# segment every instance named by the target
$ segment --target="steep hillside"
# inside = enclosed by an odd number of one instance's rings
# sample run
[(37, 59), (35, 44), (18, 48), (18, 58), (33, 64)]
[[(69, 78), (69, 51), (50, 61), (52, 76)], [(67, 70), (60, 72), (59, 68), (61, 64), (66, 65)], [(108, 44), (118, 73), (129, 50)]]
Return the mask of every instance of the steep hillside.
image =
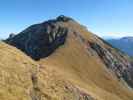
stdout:
[(75, 86), (77, 85), (72, 84), (68, 81), (65, 79), (55, 71), (39, 65), (31, 59), (21, 52), (15, 48), (12, 47), (4, 43), (0, 42), (0, 87), (0, 100), (79, 100), (77, 99), (84, 100), (96, 100), (93, 98), (81, 89), (77, 87)]
[(31, 77), (35, 72), (36, 74), (36, 65), (31, 59), (27, 57), (17, 50), (16, 49), (9, 46), (1, 42), (0, 43), (0, 100), (29, 100), (31, 99), (30, 94), (33, 90), (32, 90), (33, 85), (32, 82)]
[(120, 39), (112, 39), (106, 40), (115, 47), (118, 48), (130, 56), (133, 56), (133, 37), (124, 37)]
[(88, 32), (86, 28), (78, 23), (72, 19), (64, 16), (60, 16), (56, 19), (47, 21), (39, 24), (33, 25), (14, 37), (10, 38), (7, 39), (6, 42), (20, 49), (32, 58), (36, 60), (37, 63), (41, 66), (46, 66), (48, 70), (49, 69), (55, 70), (57, 73), (61, 75), (65, 80), (65, 78), (71, 82), (71, 83), (76, 85), (81, 88), (93, 97), (94, 97), (99, 100), (133, 100), (133, 92), (131, 88), (127, 85), (133, 86), (133, 77), (132, 73), (133, 69), (132, 66), (128, 60), (129, 60), (128, 56), (124, 55), (120, 52), (117, 51), (109, 45), (104, 41), (90, 32)]

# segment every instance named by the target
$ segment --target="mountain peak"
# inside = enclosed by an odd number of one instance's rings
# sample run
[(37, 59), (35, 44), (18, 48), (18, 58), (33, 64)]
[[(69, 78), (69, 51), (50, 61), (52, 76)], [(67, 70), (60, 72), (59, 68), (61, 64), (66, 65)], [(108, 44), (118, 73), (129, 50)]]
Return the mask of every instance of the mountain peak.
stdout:
[(124, 37), (120, 39), (122, 40), (129, 41), (133, 41), (133, 37), (131, 36), (127, 36), (129, 37)]
[(70, 20), (74, 20), (72, 18), (62, 15), (58, 16), (56, 19), (57, 21), (61, 21), (66, 22)]
[[(43, 66), (49, 69), (53, 69), (63, 77), (63, 79), (67, 79), (74, 84), (79, 86), (81, 88), (85, 89), (85, 93), (76, 90), (79, 95), (78, 100), (83, 96), (83, 100), (94, 100), (92, 99), (87, 99), (91, 97), (95, 98), (96, 95), (101, 98), (100, 100), (107, 100), (106, 96), (111, 100), (133, 100), (133, 96), (129, 89), (121, 82), (125, 82), (131, 87), (133, 87), (133, 69), (128, 57), (119, 51), (115, 49), (103, 40), (87, 30), (83, 26), (79, 24), (71, 18), (61, 15), (55, 19), (44, 22), (43, 23), (35, 24), (27, 28), (23, 31), (16, 35), (12, 34), (10, 36), (5, 42), (14, 46), (22, 51), (29, 56), (39, 64), (39, 71), (41, 71)], [(36, 78), (33, 77), (33, 81), (36, 86)], [(55, 87), (52, 86), (53, 91), (57, 91)], [(39, 88), (39, 93), (44, 89)], [(53, 80), (51, 84), (56, 83)], [(87, 95), (91, 93), (92, 97)], [(45, 81), (47, 79), (41, 78)], [(65, 88), (70, 89), (67, 87), (62, 87)], [(76, 100), (75, 98), (70, 100)], [(102, 93), (104, 94), (99, 94), (99, 92)], [(34, 91), (36, 92), (36, 88)], [(41, 76), (37, 77), (40, 78)], [(45, 87), (45, 85), (42, 86)], [(44, 69), (43, 72), (44, 74)], [(78, 87), (74, 88), (75, 89)], [(64, 99), (59, 99), (62, 100)]]
[(49, 56), (53, 51), (65, 42), (69, 29), (69, 28), (64, 25), (64, 23), (65, 23), (72, 19), (63, 15), (59, 15), (55, 20), (49, 20), (39, 24), (32, 25), (23, 31), (19, 33), (20, 34), (14, 36), (14, 35), (9, 37), (6, 41), (8, 43), (15, 46), (23, 51), (28, 55), (32, 57), (32, 58), (37, 60), (38, 59)]
[(38, 60), (45, 57), (49, 56), (52, 53), (60, 46), (64, 44), (68, 34), (70, 33), (70, 31), (74, 33), (75, 32), (77, 31), (77, 28), (73, 28), (78, 26), (79, 29), (82, 26), (79, 24), (71, 18), (63, 15), (59, 15), (56, 19), (49, 20), (42, 23), (31, 25), (31, 26), (27, 28), (23, 31), (16, 35), (10, 36), (9, 37), (6, 41), (8, 43), (20, 49), (33, 59)]

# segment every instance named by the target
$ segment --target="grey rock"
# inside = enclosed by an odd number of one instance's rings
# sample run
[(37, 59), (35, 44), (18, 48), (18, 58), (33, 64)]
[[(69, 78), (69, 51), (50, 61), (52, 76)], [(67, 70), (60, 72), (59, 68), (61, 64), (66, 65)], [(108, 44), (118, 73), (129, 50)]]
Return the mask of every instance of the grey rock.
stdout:
[[(58, 22), (58, 20), (51, 20), (47, 21), (43, 23), (33, 25), (29, 27), (23, 31), (19, 33), (19, 34), (12, 37), (12, 36), (10, 37), (6, 40), (4, 41), (16, 47), (24, 52), (31, 57), (36, 60), (40, 60), (38, 59), (49, 56), (53, 51), (61, 45), (63, 45), (66, 39), (68, 31), (68, 29), (64, 27), (57, 24)], [(61, 19), (62, 17), (62, 16), (58, 18), (56, 19)], [(64, 17), (63, 18), (64, 20)]]

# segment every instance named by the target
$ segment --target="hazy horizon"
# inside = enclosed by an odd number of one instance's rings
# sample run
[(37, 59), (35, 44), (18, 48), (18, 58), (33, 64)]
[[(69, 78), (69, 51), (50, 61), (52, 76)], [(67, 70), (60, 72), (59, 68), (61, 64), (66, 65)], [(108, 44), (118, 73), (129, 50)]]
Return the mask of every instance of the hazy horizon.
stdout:
[(70, 16), (79, 22), (87, 27), (89, 31), (91, 31), (99, 36), (109, 38), (115, 38), (127, 36), (133, 36), (133, 32), (132, 28), (133, 24), (132, 17), (133, 19), (133, 12), (132, 14), (133, 8), (133, 1), (131, 0), (80, 0), (53, 0), (55, 1), (49, 0), (3, 0), (5, 1), (0, 1), (0, 23), (0, 38), (6, 38), (11, 33), (18, 33), (26, 28), (31, 25), (34, 24), (48, 20), (48, 19), (52, 19), (60, 15)]

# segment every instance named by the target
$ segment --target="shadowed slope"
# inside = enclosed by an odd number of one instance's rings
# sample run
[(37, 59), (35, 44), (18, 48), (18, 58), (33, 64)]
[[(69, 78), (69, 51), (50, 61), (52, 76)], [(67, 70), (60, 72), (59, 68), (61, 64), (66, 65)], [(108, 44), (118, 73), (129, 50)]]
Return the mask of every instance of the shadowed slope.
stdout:
[(10, 37), (6, 40), (6, 42), (12, 45), (13, 45), (18, 48), (25, 52), (25, 53), (33, 58), (33, 59), (38, 60), (41, 58), (47, 57), (48, 56), (57, 48), (61, 45), (64, 44), (66, 37), (67, 37), (68, 29), (60, 25), (61, 23), (66, 22), (72, 19), (66, 17), (64, 18), (61, 16), (60, 16), (55, 20), (51, 20), (38, 24), (33, 25), (29, 27), (16, 36)]

